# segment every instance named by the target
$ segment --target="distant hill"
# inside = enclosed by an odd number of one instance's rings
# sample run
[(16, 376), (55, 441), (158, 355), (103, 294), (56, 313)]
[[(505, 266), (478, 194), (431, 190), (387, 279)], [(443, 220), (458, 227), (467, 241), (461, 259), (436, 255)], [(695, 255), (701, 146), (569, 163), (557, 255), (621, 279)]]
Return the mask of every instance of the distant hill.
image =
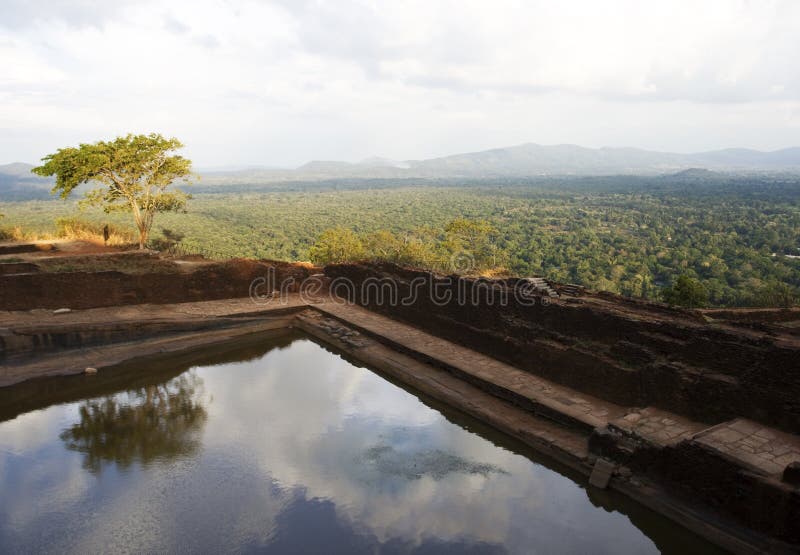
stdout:
[(591, 174), (634, 173), (638, 172), (659, 173), (673, 170), (684, 165), (679, 155), (652, 152), (631, 148), (607, 148), (593, 149), (572, 145), (558, 145), (546, 146), (530, 143), (517, 146), (450, 156), (415, 162), (410, 162), (412, 168), (435, 174), (440, 172), (470, 176), (488, 175), (493, 176), (516, 176), (553, 174), (564, 175), (576, 174), (583, 175)]
[(388, 167), (406, 169), (410, 167), (408, 162), (398, 161), (380, 157), (370, 157), (359, 162), (358, 164), (362, 166), (371, 167)]
[(605, 148), (593, 149), (572, 145), (560, 145), (546, 146), (535, 143), (408, 163), (412, 169), (423, 170), (429, 173), (459, 173), (472, 176), (481, 175), (546, 175), (637, 174), (654, 174), (673, 173), (684, 169), (697, 168), (724, 171), (741, 171), (800, 170), (800, 148), (793, 148), (772, 152), (763, 152), (745, 149), (732, 149), (692, 154), (684, 154), (650, 151), (633, 148)]
[(800, 170), (800, 147), (794, 147), (770, 152), (765, 152), (747, 149), (727, 149), (696, 154), (686, 155), (697, 161), (699, 166), (710, 168), (734, 170), (739, 169), (784, 170)]
[(685, 154), (651, 151), (633, 148), (601, 148), (595, 149), (566, 144), (548, 146), (530, 143), (516, 146), (422, 160), (393, 161), (382, 158), (369, 158), (356, 163), (337, 161), (312, 161), (293, 170), (246, 171), (215, 175), (211, 181), (245, 183), (351, 178), (372, 179), (433, 178), (462, 178), (521, 177), (556, 175), (562, 176), (615, 175), (668, 175), (686, 170), (728, 172), (787, 172), (800, 173), (800, 148), (792, 148), (771, 152), (764, 152), (746, 149), (730, 149), (690, 154)]
[[(235, 171), (223, 170), (203, 172), (203, 188), (231, 185), (254, 185), (274, 183), (296, 183), (348, 179), (446, 179), (519, 178), (539, 176), (588, 176), (645, 175), (671, 176), (685, 180), (721, 178), (727, 173), (800, 173), (800, 146), (769, 152), (746, 149), (730, 149), (688, 154), (651, 151), (634, 148), (588, 148), (570, 144), (546, 145), (528, 143), (515, 146), (422, 160), (399, 161), (374, 157), (355, 163), (339, 161), (311, 161), (295, 169), (252, 167)], [(48, 197), (52, 181), (30, 175), (31, 164), (15, 163), (0, 167), (0, 200)]]
[(696, 180), (713, 179), (724, 177), (723, 174), (703, 168), (690, 168), (665, 176), (666, 177), (672, 179), (692, 179)]
[(34, 175), (30, 171), (34, 166), (29, 164), (21, 163), (11, 163), (13, 164), (0, 165), (0, 200), (24, 200), (44, 198), (50, 198), (50, 191), (53, 185), (53, 180), (49, 178), (45, 178)]
[(0, 165), (0, 175), (4, 175), (22, 177), (36, 177), (31, 172), (34, 166), (33, 165), (20, 162), (13, 163), (4, 165)]

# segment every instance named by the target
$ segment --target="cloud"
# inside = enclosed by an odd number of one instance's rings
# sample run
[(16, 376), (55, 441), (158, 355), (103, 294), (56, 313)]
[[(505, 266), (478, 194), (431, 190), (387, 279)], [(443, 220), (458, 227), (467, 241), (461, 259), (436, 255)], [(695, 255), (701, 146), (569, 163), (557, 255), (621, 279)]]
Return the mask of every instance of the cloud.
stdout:
[(116, 0), (112, 2), (98, 2), (91, 0), (3, 0), (1, 4), (3, 15), (0, 19), (0, 27), (7, 27), (11, 29), (21, 29), (36, 25), (43, 22), (62, 24), (80, 29), (86, 27), (101, 27), (107, 22), (121, 16), (126, 7), (135, 4), (138, 0)]
[(0, 33), (0, 117), (14, 133), (0, 137), (0, 151), (14, 159), (33, 160), (61, 145), (55, 139), (91, 140), (131, 131), (159, 131), (181, 136), (199, 165), (250, 164), (293, 165), (315, 158), (361, 159), (376, 154), (398, 159), (418, 158), (523, 142), (625, 145), (674, 150), (743, 146), (774, 149), (795, 142), (800, 94), (800, 65), (793, 62), (800, 47), (800, 2), (713, 0), (705, 2), (640, 3), (632, 0), (557, 3), (529, 0), (460, 0), (385, 2), (376, 0), (318, 1), (183, 0), (171, 3), (168, 12), (154, 0), (101, 3), (4, 0)]
[(580, 2), (558, 7), (548, 2), (522, 2), (505, 0), (491, 3), (470, 1), (450, 2), (406, 2), (399, 10), (396, 5), (380, 3), (281, 3), (294, 18), (298, 41), (303, 51), (360, 65), (369, 77), (461, 92), (481, 90), (535, 94), (551, 90), (623, 99), (695, 100), (705, 102), (749, 101), (764, 98), (800, 98), (800, 68), (786, 64), (800, 46), (797, 32), (800, 8), (796, 3), (776, 2), (759, 5), (742, 2), (673, 3), (662, 7), (630, 1), (599, 3)]
[(173, 33), (178, 35), (187, 33), (192, 29), (174, 16), (168, 15), (164, 17), (164, 22), (163, 24), (164, 28)]
[(209, 34), (198, 36), (193, 39), (195, 43), (206, 48), (216, 48), (220, 46), (219, 40), (213, 35)]

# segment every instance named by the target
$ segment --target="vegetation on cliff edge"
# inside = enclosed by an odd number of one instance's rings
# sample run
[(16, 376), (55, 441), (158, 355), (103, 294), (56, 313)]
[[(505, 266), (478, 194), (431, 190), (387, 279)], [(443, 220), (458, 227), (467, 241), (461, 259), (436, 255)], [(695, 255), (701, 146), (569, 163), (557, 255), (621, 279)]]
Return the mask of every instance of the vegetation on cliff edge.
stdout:
[[(249, 188), (197, 189), (188, 214), (160, 214), (159, 222), (186, 250), (215, 255), (294, 260), (322, 259), (318, 240), (327, 229), (348, 229), (370, 257), (429, 267), (442, 266), (442, 246), (456, 244), (446, 241), (447, 225), (458, 219), (487, 222), (492, 230), (484, 249), (465, 236), (459, 240), (485, 259), (496, 255), (497, 265), (516, 275), (536, 275), (627, 295), (656, 299), (683, 274), (701, 283), (707, 293), (709, 306), (782, 306), (797, 302), (800, 279), (800, 184), (796, 178), (741, 178), (703, 182), (680, 182), (656, 178), (610, 178), (497, 181), (466, 184), (400, 186), (371, 181), (308, 186), (288, 185), (285, 190)], [(46, 201), (0, 203), (7, 228), (21, 227), (27, 233), (54, 233), (55, 218), (74, 216), (77, 204)], [(108, 223), (131, 229), (125, 217), (86, 207), (80, 218), (99, 224)], [(154, 239), (161, 233), (158, 223), (154, 229)]]
[(66, 199), (78, 187), (84, 184), (99, 184), (99, 187), (86, 193), (85, 203), (102, 207), (106, 212), (131, 211), (139, 236), (139, 249), (145, 248), (156, 212), (175, 212), (184, 209), (188, 196), (180, 190), (167, 190), (175, 180), (185, 180), (191, 174), (191, 161), (171, 152), (183, 147), (179, 140), (153, 133), (148, 135), (129, 135), (110, 141), (103, 141), (60, 149), (55, 153), (45, 156), (42, 160), (44, 164), (30, 170), (40, 176), (56, 176), (56, 181), (52, 192)]

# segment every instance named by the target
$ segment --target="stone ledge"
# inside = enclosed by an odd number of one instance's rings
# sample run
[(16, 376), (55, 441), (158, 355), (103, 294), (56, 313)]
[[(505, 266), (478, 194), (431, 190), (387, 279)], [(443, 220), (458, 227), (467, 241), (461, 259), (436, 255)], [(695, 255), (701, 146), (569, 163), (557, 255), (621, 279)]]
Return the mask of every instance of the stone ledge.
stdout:
[(716, 426), (695, 435), (692, 440), (716, 452), (721, 456), (728, 458), (741, 467), (764, 476), (780, 477), (790, 463), (800, 463), (800, 438), (746, 419), (739, 418)]

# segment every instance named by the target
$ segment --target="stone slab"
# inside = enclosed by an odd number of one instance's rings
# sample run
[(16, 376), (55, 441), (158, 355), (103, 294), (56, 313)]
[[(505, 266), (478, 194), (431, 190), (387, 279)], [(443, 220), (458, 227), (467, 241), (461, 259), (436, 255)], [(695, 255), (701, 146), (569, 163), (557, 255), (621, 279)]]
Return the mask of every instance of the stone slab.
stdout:
[(625, 415), (610, 422), (610, 427), (618, 429), (630, 435), (638, 437), (650, 443), (661, 446), (671, 446), (690, 438), (708, 427), (706, 424), (696, 422), (684, 417), (653, 407), (632, 410)]
[(602, 458), (597, 458), (589, 479), (589, 484), (604, 490), (608, 485), (614, 472), (615, 467), (614, 463)]
[(739, 418), (713, 427), (694, 436), (693, 441), (712, 449), (748, 469), (763, 475), (781, 477), (786, 467), (795, 462), (800, 463), (800, 437), (780, 431), (746, 419)]

